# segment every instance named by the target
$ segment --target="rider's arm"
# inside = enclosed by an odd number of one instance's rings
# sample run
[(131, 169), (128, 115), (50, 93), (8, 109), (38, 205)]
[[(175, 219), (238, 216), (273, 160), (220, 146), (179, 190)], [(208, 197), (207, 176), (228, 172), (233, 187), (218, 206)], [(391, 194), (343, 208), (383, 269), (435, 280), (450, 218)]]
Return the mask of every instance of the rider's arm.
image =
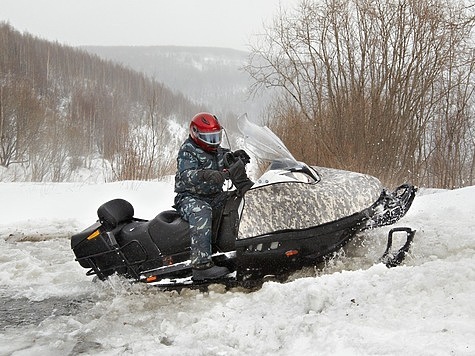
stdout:
[(180, 184), (185, 190), (195, 194), (204, 195), (213, 194), (221, 190), (221, 185), (219, 186), (208, 181), (203, 180), (201, 172), (203, 172), (202, 164), (196, 155), (187, 151), (182, 151), (178, 156), (178, 171)]

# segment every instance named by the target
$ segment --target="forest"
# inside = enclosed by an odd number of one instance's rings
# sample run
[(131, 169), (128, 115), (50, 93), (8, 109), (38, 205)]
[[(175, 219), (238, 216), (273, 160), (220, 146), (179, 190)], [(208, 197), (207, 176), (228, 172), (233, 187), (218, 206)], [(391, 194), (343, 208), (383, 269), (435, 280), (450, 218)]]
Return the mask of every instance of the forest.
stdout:
[[(250, 46), (249, 57), (242, 69), (250, 76), (250, 94), (272, 94), (271, 104), (264, 109), (260, 119), (279, 135), (297, 159), (315, 165), (356, 171), (376, 176), (388, 187), (404, 182), (435, 188), (456, 188), (475, 184), (475, 5), (464, 1), (436, 0), (328, 0), (324, 1), (302, 0), (294, 9), (280, 12)], [(154, 179), (174, 172), (174, 154), (190, 117), (205, 108), (180, 92), (168, 89), (160, 80), (80, 49), (49, 42), (18, 32), (8, 24), (0, 24), (0, 167), (21, 166), (25, 170), (10, 178), (37, 181), (66, 181), (77, 169), (101, 162), (110, 173), (104, 180)]]
[(69, 179), (71, 174), (79, 168), (87, 168), (100, 161), (110, 173), (107, 180), (142, 179), (153, 179), (173, 172), (175, 162), (171, 152), (176, 146), (172, 122), (178, 125), (202, 109), (181, 94), (173, 92), (157, 81), (131, 69), (100, 58), (83, 50), (43, 40), (26, 33), (22, 34), (4, 22), (0, 27), (0, 168), (14, 166), (22, 168), (12, 180), (49, 181), (59, 182)]

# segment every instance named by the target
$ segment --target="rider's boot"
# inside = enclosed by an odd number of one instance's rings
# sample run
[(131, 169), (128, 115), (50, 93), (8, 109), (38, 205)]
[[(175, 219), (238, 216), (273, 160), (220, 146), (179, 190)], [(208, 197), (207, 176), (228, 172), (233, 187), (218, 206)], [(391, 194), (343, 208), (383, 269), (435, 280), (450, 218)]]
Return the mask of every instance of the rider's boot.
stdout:
[(230, 273), (229, 269), (227, 267), (223, 267), (214, 265), (210, 265), (208, 264), (201, 267), (199, 266), (195, 268), (193, 268), (193, 280), (198, 281), (200, 281), (218, 279)]

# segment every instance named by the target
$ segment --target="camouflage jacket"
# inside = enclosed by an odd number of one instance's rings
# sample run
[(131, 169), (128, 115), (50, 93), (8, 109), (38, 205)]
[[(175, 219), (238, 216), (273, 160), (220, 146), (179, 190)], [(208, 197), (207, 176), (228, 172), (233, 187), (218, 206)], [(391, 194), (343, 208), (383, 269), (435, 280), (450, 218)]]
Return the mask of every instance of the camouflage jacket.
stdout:
[(178, 203), (181, 198), (185, 196), (193, 196), (201, 198), (212, 198), (217, 194), (223, 192), (223, 187), (209, 182), (205, 182), (199, 179), (197, 173), (198, 171), (207, 169), (220, 170), (224, 170), (224, 154), (230, 150), (219, 147), (216, 152), (206, 152), (200, 147), (189, 137), (182, 145), (178, 153), (177, 160), (177, 171), (175, 177), (175, 191), (177, 195), (174, 203)]

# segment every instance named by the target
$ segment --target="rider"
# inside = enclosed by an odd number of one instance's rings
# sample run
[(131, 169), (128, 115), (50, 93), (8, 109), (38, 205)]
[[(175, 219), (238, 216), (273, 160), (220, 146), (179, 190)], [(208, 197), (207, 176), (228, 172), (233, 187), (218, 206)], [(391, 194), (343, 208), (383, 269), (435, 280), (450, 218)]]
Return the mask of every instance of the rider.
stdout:
[[(212, 217), (213, 209), (223, 201), (223, 185), (226, 179), (231, 179), (238, 191), (242, 194), (250, 188), (253, 183), (247, 176), (244, 164), (249, 162), (249, 156), (241, 149), (233, 153), (229, 150), (220, 146), (222, 139), (222, 127), (215, 115), (203, 112), (196, 115), (191, 119), (189, 136), (182, 145), (178, 153), (177, 162), (177, 172), (175, 178), (175, 207), (184, 220), (188, 221), (190, 226), (191, 248), (191, 261), (194, 280), (217, 279), (229, 273), (228, 268), (214, 265), (211, 258), (212, 252), (211, 242), (212, 238)], [(225, 164), (225, 156), (228, 152), (234, 157), (234, 163), (226, 169)]]

